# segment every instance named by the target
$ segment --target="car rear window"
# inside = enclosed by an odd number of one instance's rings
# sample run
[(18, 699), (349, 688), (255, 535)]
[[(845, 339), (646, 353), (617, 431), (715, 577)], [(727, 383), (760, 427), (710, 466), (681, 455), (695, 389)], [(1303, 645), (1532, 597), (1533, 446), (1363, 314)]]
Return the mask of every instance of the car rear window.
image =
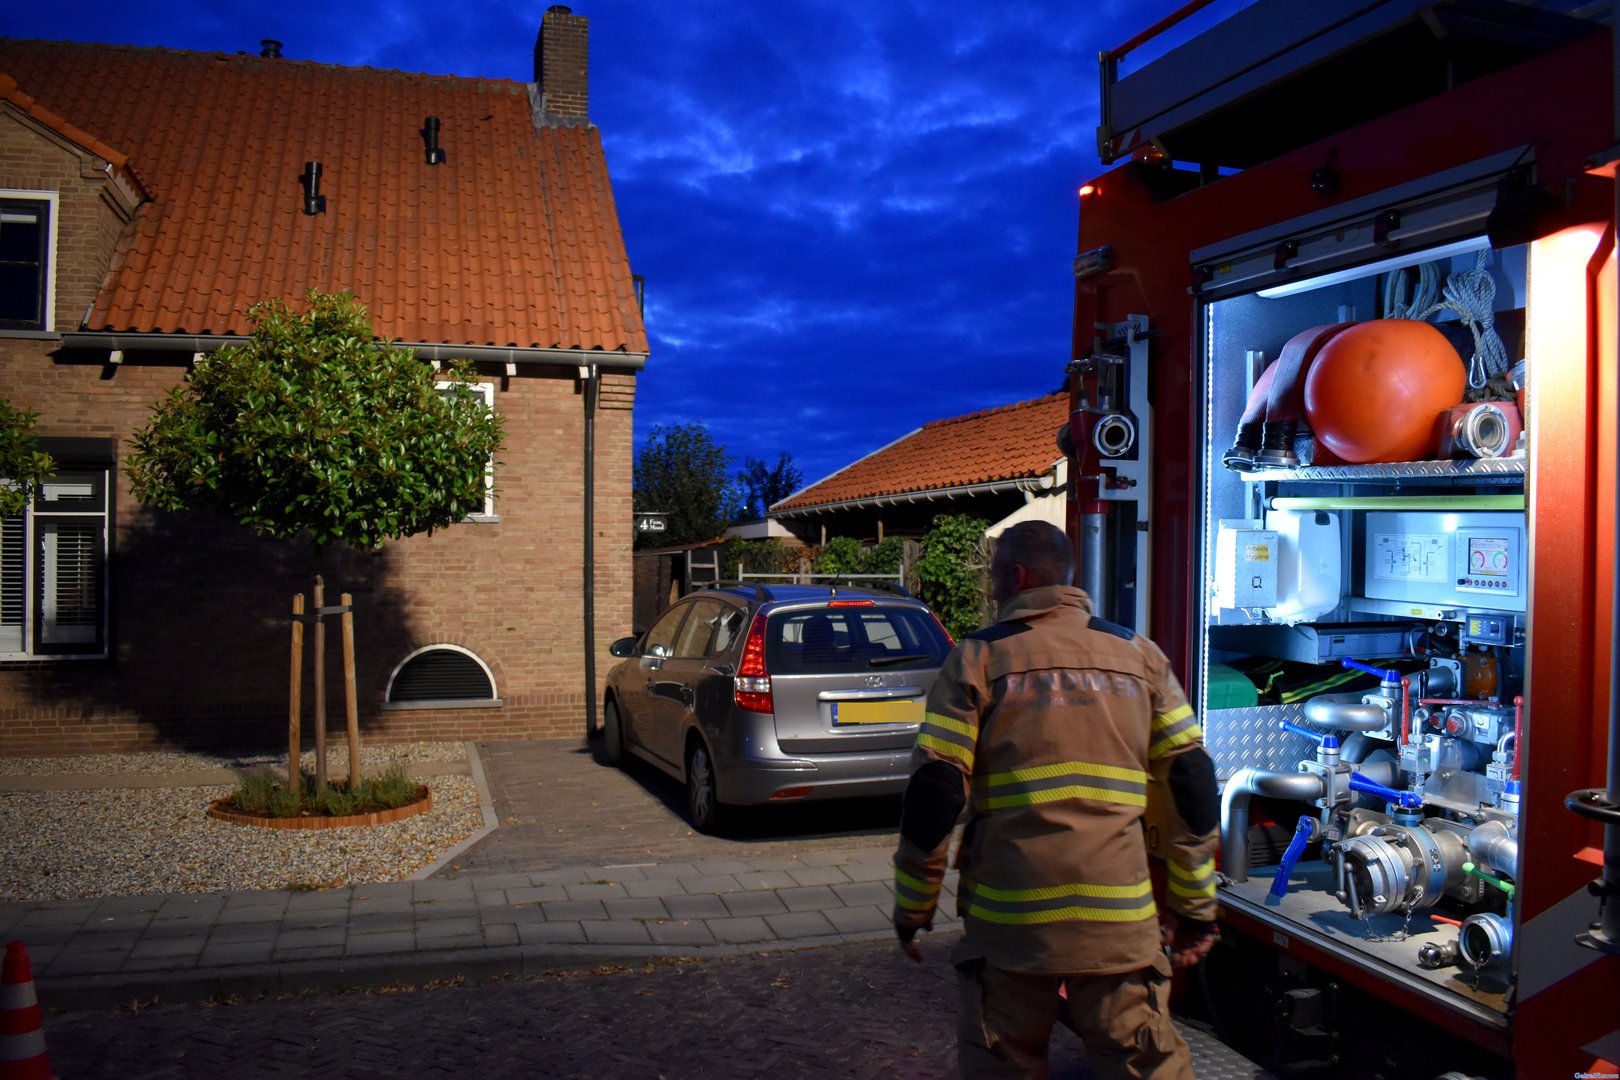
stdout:
[(924, 669), (940, 666), (950, 649), (949, 641), (930, 613), (916, 607), (875, 605), (870, 607), (830, 607), (792, 610), (773, 614), (766, 623), (766, 665), (771, 674), (807, 674), (837, 672)]

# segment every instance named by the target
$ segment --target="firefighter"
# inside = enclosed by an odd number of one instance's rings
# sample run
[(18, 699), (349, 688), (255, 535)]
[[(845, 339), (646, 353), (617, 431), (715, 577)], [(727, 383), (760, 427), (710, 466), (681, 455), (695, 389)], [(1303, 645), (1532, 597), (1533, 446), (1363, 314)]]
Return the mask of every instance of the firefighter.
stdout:
[[(896, 856), (896, 931), (905, 954), (920, 961), (916, 932), (932, 927), (954, 825), (971, 799), (971, 811), (958, 852), (958, 908), (966, 932), (951, 956), (959, 977), (958, 1059), (964, 1077), (1045, 1076), (1050, 1032), (1062, 1012), (1084, 1041), (1098, 1077), (1191, 1078), (1190, 1052), (1167, 1014), (1170, 970), (1196, 962), (1217, 941), (1214, 854), (1219, 812), (1212, 762), (1202, 746), (1201, 728), (1162, 652), (1149, 640), (1092, 615), (1088, 594), (1072, 586), (1072, 556), (1064, 532), (1047, 523), (1025, 522), (1006, 530), (996, 545), (990, 573), (999, 620), (957, 645), (932, 688), (913, 755)], [(1162, 927), (1152, 892), (1143, 819), (1152, 809), (1163, 822), (1170, 915)]]

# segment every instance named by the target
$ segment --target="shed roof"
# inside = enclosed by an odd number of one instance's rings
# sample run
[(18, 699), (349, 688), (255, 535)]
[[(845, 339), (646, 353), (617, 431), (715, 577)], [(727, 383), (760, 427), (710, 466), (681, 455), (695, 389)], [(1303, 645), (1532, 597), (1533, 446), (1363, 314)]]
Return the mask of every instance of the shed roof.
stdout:
[(887, 496), (962, 488), (1002, 481), (1034, 479), (1051, 472), (1062, 455), (1055, 442), (1057, 430), (1068, 418), (1067, 393), (1059, 392), (1044, 397), (931, 422), (770, 507), (772, 515), (833, 505), (858, 503)]

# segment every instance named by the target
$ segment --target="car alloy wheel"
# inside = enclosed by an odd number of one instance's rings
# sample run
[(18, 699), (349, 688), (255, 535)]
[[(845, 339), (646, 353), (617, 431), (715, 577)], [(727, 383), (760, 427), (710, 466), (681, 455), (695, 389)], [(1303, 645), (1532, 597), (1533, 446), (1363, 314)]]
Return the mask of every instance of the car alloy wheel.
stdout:
[(706, 746), (700, 741), (694, 743), (687, 756), (686, 780), (689, 818), (693, 826), (700, 832), (708, 833), (715, 830), (719, 822), (720, 808), (717, 796), (714, 770)]

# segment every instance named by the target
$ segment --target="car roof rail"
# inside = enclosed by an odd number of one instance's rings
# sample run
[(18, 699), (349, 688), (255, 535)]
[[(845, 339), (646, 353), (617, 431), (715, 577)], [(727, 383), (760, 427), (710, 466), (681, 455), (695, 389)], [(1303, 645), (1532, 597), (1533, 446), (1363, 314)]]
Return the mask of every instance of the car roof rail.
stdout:
[(731, 580), (718, 580), (706, 584), (706, 589), (738, 589), (751, 591), (755, 598), (763, 602), (772, 602), (776, 600), (776, 596), (766, 586), (753, 582), (746, 582)]
[(868, 588), (897, 595), (904, 598), (913, 598), (913, 594), (900, 582), (881, 579), (877, 579), (863, 582), (855, 587)]

